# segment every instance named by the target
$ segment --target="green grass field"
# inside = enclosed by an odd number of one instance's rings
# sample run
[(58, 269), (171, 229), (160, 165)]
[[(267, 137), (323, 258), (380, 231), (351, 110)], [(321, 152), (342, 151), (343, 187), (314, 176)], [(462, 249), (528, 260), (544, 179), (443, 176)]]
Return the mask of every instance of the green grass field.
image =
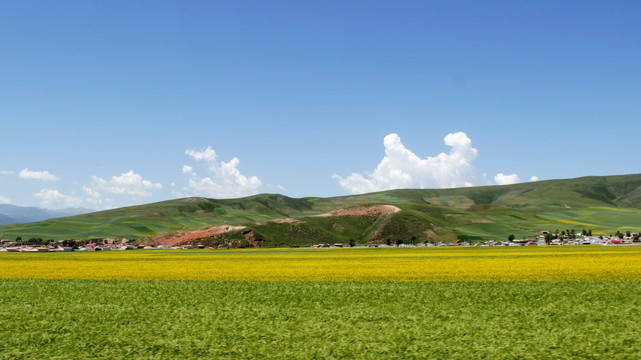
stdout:
[(0, 284), (0, 359), (54, 358), (59, 359), (98, 358), (123, 359), (140, 358), (311, 359), (427, 359), (629, 359), (641, 357), (641, 304), (641, 283), (636, 281), (565, 282), (362, 283), (358, 282), (332, 283), (133, 281), (39, 280), (2, 280)]
[(236, 359), (629, 359), (641, 358), (641, 282), (639, 278), (641, 260), (638, 246), (554, 246), (546, 247), (350, 249), (275, 249), (99, 252), (91, 253), (0, 253), (0, 359), (196, 359), (209, 358)]

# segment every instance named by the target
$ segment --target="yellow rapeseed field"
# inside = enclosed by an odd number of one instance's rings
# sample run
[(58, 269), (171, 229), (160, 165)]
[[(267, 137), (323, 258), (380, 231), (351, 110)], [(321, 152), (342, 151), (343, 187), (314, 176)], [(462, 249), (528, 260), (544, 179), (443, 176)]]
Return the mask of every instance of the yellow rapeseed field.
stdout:
[(490, 248), (405, 248), (303, 249), (192, 250), (147, 250), (80, 253), (0, 253), (0, 278), (5, 279), (185, 280), (224, 281), (441, 281), (566, 281), (589, 280), (641, 280), (641, 246), (604, 247), (600, 246), (550, 246), (546, 247)]

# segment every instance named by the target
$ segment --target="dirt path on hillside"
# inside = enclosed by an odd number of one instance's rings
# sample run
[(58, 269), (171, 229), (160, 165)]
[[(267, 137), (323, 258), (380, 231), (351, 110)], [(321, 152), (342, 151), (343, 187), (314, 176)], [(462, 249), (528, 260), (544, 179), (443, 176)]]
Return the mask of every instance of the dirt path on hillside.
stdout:
[(152, 237), (153, 242), (169, 247), (198, 240), (205, 239), (231, 231), (244, 229), (244, 226), (239, 226), (223, 225), (221, 226), (213, 227), (203, 230), (192, 231), (185, 233), (180, 232), (160, 235)]
[(401, 211), (401, 209), (395, 206), (391, 205), (376, 205), (374, 206), (362, 206), (346, 209), (341, 209), (332, 211), (324, 214), (316, 215), (318, 217), (326, 217), (349, 216), (371, 216), (384, 215), (394, 213)]

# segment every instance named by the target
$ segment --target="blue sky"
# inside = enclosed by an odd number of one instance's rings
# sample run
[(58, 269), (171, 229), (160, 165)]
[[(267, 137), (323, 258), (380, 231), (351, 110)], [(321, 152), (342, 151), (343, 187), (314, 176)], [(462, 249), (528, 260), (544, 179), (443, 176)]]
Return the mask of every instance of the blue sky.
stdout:
[(280, 193), (291, 196), (333, 196), (393, 188), (429, 188), (494, 184), (595, 175), (640, 173), (638, 136), (641, 124), (641, 3), (632, 1), (226, 1), (4, 1), (0, 3), (0, 202), (24, 206), (110, 208), (189, 196), (236, 197), (259, 193)]

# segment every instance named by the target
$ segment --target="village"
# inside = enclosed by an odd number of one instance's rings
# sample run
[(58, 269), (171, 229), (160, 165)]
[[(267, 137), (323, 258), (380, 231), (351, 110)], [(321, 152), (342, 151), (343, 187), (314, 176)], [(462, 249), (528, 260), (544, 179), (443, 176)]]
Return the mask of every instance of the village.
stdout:
[[(547, 246), (570, 245), (641, 245), (639, 238), (634, 232), (629, 235), (617, 236), (613, 235), (595, 237), (583, 236), (571, 239), (554, 239), (547, 241), (543, 236), (524, 239), (503, 241), (491, 240), (483, 242), (471, 242), (467, 241), (448, 243), (443, 242), (433, 243), (429, 242), (414, 244), (407, 244), (401, 241), (391, 244), (387, 243), (379, 244), (369, 244), (364, 246), (371, 247), (446, 247), (469, 246), (485, 247), (502, 246)], [(358, 246), (351, 246), (348, 244), (336, 243), (332, 245), (328, 244), (315, 244), (311, 246), (314, 248), (331, 248), (360, 247)]]
[[(557, 231), (553, 233), (545, 230), (539, 232), (538, 236), (516, 239), (514, 235), (509, 235), (506, 241), (496, 240), (490, 240), (481, 242), (461, 241), (448, 243), (442, 242), (424, 242), (414, 243), (401, 240), (389, 240), (357, 245), (353, 240), (346, 244), (340, 243), (324, 243), (310, 245), (314, 249), (329, 248), (351, 248), (374, 247), (402, 248), (407, 247), (467, 247), (471, 246), (482, 247), (509, 246), (550, 246), (573, 245), (597, 245), (608, 246), (641, 245), (641, 234), (629, 232), (623, 233), (618, 231), (614, 234), (608, 235), (592, 236), (592, 230), (575, 233), (570, 231)], [(0, 252), (73, 252), (144, 250), (160, 250), (164, 249), (177, 250), (200, 249), (220, 249), (221, 247), (207, 246), (201, 243), (185, 244), (178, 246), (171, 246), (148, 244), (131, 244), (127, 238), (115, 239), (111, 238), (103, 239), (81, 240), (43, 240), (39, 238), (34, 238), (24, 241), (19, 238), (14, 241), (6, 239), (0, 240)]]
[(0, 252), (69, 252), (76, 251), (80, 252), (95, 251), (118, 251), (143, 249), (147, 250), (158, 249), (203, 249), (206, 247), (202, 244), (194, 245), (186, 245), (178, 247), (166, 247), (162, 245), (153, 246), (149, 245), (133, 245), (128, 243), (128, 240), (123, 238), (119, 240), (111, 239), (97, 239), (86, 241), (76, 241), (72, 240), (52, 241), (45, 245), (19, 244), (15, 241), (1, 240), (0, 248)]

